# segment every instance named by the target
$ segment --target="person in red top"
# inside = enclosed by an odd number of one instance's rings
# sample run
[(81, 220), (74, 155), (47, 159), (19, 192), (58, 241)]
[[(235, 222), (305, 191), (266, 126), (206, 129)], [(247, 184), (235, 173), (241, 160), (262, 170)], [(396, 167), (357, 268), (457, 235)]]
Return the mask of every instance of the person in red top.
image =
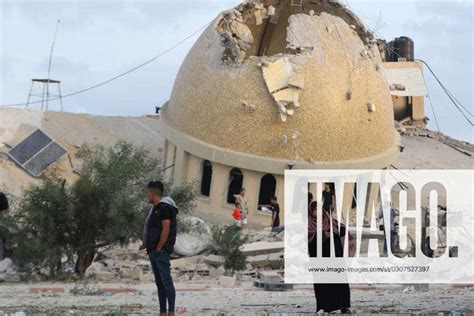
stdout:
[(240, 228), (241, 226), (241, 204), (238, 202), (235, 203), (235, 209), (234, 207), (233, 213), (234, 225), (235, 225)]

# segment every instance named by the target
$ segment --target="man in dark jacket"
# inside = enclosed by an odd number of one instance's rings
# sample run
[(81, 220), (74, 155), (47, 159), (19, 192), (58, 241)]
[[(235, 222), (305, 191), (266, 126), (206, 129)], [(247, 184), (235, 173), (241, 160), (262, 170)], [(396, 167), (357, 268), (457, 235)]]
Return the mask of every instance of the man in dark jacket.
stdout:
[(143, 232), (143, 242), (150, 259), (151, 265), (155, 278), (155, 282), (157, 286), (160, 309), (160, 316), (168, 315), (171, 316), (175, 315), (175, 299), (176, 293), (171, 275), (170, 262), (170, 255), (173, 251), (174, 246), (176, 239), (176, 228), (177, 226), (176, 217), (178, 209), (174, 201), (169, 197), (163, 197), (164, 189), (164, 185), (158, 181), (153, 181), (148, 184), (148, 201), (152, 204), (145, 221)]

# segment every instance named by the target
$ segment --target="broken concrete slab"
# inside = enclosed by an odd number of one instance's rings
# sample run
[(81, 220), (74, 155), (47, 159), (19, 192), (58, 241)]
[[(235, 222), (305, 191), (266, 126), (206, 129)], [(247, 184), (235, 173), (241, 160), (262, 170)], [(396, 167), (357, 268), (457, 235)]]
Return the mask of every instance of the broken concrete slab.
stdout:
[(183, 219), (183, 224), (190, 228), (190, 230), (182, 233), (178, 233), (175, 244), (174, 249), (174, 253), (184, 256), (193, 256), (197, 255), (202, 252), (209, 247), (212, 239), (211, 236), (211, 231), (207, 223), (203, 220), (197, 217), (187, 217)]
[(265, 83), (269, 91), (272, 95), (277, 105), (281, 120), (285, 122), (288, 116), (292, 116), (294, 113), (294, 109), (300, 106), (299, 102), (300, 90), (304, 85), (304, 78), (301, 76), (295, 73), (292, 65), (288, 57), (281, 57), (272, 62), (268, 61), (262, 64), (262, 71)]
[(224, 275), (225, 274), (225, 270), (223, 266), (220, 266), (216, 268), (210, 267), (209, 270), (209, 276), (213, 278), (216, 278)]
[(200, 261), (202, 257), (200, 256), (194, 256), (190, 257), (185, 257), (177, 259), (171, 261), (171, 267), (174, 269), (178, 269), (190, 264), (196, 264)]
[(247, 262), (253, 266), (251, 267), (260, 267), (269, 266), (274, 269), (277, 269), (281, 267), (283, 263), (283, 254), (282, 252), (280, 253), (273, 253), (266, 255), (260, 255), (247, 257)]
[(224, 259), (222, 256), (214, 255), (210, 255), (203, 257), (203, 259), (206, 264), (215, 266), (219, 266), (224, 264)]
[(274, 271), (263, 271), (258, 273), (259, 277), (259, 278), (262, 282), (267, 283), (283, 283), (284, 281), (284, 280), (281, 275)]
[(294, 73), (293, 73), (288, 82), (289, 86), (300, 89), (303, 89), (304, 87), (304, 77), (301, 75)]
[(292, 66), (287, 57), (282, 57), (273, 62), (268, 62), (262, 69), (263, 75), (267, 86), (270, 93), (274, 93), (284, 88), (287, 88), (291, 77), (293, 72)]
[(275, 253), (281, 252), (284, 248), (284, 243), (281, 241), (273, 242), (269, 242), (264, 241), (260, 242), (256, 242), (247, 244), (244, 244), (241, 248), (242, 253), (247, 256)]

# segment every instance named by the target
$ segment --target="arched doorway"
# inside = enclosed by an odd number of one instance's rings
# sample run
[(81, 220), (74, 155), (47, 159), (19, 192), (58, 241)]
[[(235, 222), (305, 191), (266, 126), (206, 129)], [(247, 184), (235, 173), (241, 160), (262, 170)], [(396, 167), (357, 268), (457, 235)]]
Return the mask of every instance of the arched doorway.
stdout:
[(276, 178), (271, 174), (266, 174), (261, 178), (259, 196), (258, 205), (269, 205), (272, 197), (275, 196), (276, 188)]
[(213, 170), (211, 161), (205, 160), (202, 164), (202, 168), (201, 185), (200, 192), (202, 196), (206, 196), (209, 197), (210, 195), (210, 190), (212, 178), (212, 174)]
[(237, 168), (234, 168), (230, 170), (229, 175), (228, 186), (227, 203), (232, 204), (236, 203), (233, 194), (239, 194), (243, 184), (243, 174), (241, 170)]

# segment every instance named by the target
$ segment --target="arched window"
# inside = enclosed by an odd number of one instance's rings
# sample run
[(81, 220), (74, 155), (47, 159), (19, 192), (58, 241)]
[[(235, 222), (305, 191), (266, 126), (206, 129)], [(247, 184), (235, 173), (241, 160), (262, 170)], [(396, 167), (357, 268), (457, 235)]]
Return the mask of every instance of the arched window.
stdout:
[(234, 194), (239, 194), (242, 187), (243, 181), (243, 174), (241, 170), (237, 168), (234, 168), (230, 170), (229, 175), (228, 186), (227, 203), (232, 204), (236, 203), (235, 202)]
[(201, 195), (209, 197), (210, 195), (210, 190), (212, 178), (212, 165), (210, 161), (206, 160), (202, 163), (201, 190), (200, 188)]
[(276, 181), (275, 177), (271, 174), (266, 174), (261, 178), (259, 195), (259, 199), (258, 204), (261, 205), (269, 205), (272, 197), (275, 196), (276, 186)]

